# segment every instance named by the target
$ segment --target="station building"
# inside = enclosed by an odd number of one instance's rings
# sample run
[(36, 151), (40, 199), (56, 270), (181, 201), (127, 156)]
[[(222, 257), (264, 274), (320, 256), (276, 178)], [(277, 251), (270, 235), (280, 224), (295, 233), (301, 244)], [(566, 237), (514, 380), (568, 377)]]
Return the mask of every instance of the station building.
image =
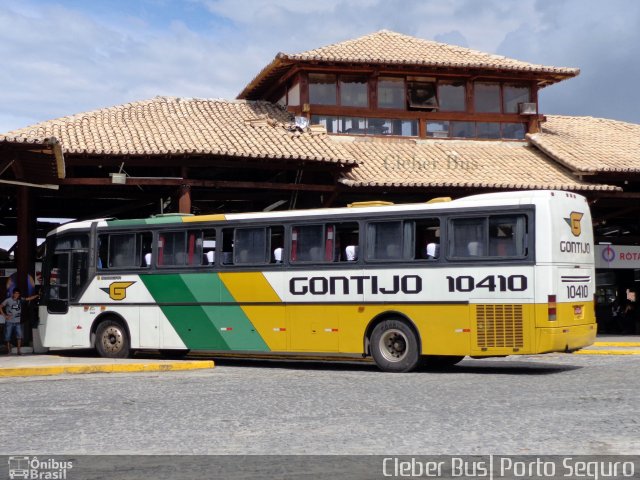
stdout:
[(377, 199), (398, 202), (422, 201), (441, 196), (457, 197), (483, 192), (532, 189), (561, 189), (584, 194), (591, 203), (597, 242), (598, 300), (603, 316), (615, 298), (623, 300), (640, 285), (640, 125), (600, 118), (547, 115), (539, 111), (538, 100), (546, 88), (579, 75), (579, 69), (539, 65), (383, 30), (362, 37), (295, 54), (278, 53), (233, 100), (158, 97), (51, 120), (0, 135), (0, 234), (19, 236), (15, 256), (18, 283), (28, 289), (26, 273), (34, 274), (37, 257), (36, 242), (52, 225), (36, 218), (130, 218), (170, 212), (193, 213), (253, 211), (342, 205), (357, 200)]

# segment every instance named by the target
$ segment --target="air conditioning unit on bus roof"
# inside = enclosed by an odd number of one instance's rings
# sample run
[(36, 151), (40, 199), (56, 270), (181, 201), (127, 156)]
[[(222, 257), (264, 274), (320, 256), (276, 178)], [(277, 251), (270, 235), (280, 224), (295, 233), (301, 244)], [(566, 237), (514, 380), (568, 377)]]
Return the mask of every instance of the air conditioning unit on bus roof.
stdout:
[(523, 103), (519, 103), (518, 106), (519, 110), (519, 114), (524, 115), (533, 115), (537, 114), (537, 107), (536, 103), (532, 102), (525, 102)]

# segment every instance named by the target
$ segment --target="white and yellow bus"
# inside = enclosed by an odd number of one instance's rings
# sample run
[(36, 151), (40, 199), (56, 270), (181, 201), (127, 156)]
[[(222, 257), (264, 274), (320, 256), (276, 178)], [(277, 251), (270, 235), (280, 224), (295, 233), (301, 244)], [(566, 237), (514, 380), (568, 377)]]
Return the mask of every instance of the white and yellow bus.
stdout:
[(466, 356), (479, 357), (568, 352), (590, 345), (595, 339), (593, 234), (588, 204), (583, 196), (561, 191), (528, 191), (487, 194), (420, 204), (389, 205), (378, 202), (354, 204), (347, 208), (219, 215), (168, 215), (136, 220), (103, 219), (65, 224), (48, 235), (39, 329), (44, 346), (64, 348), (95, 348), (104, 357), (126, 357), (134, 350), (159, 350), (166, 353), (199, 351), (308, 355), (371, 356), (383, 371), (408, 372), (421, 363), (433, 366), (453, 365)]

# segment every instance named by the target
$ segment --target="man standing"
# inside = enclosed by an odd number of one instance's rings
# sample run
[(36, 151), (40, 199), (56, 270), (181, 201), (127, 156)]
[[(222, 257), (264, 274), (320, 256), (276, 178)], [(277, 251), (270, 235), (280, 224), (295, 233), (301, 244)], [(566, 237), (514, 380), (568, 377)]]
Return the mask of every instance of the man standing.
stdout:
[(12, 296), (4, 300), (0, 306), (0, 311), (4, 316), (6, 321), (5, 330), (5, 340), (7, 348), (7, 354), (11, 353), (11, 339), (14, 329), (17, 341), (17, 354), (21, 355), (22, 332), (21, 321), (22, 308), (25, 300), (30, 301), (40, 296), (39, 295), (35, 295), (21, 299), (21, 293), (19, 289), (15, 288), (13, 291)]

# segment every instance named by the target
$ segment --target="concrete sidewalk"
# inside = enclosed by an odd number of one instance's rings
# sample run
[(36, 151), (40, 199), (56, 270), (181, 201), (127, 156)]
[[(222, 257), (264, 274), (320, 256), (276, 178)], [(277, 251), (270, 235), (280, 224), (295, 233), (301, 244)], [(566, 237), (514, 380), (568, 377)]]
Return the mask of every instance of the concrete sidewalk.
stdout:
[[(33, 376), (90, 373), (119, 373), (176, 371), (214, 368), (214, 362), (210, 360), (200, 360), (193, 358), (188, 358), (184, 360), (167, 360), (151, 358), (110, 359), (85, 355), (92, 355), (86, 351), (67, 351), (53, 352), (46, 354), (31, 354), (31, 348), (25, 347), (21, 356), (16, 355), (14, 347), (12, 355), (0, 354), (0, 377)], [(593, 345), (573, 353), (583, 355), (640, 355), (640, 335), (616, 335), (600, 334)]]
[(214, 362), (210, 360), (167, 360), (143, 358), (119, 359), (112, 359), (93, 357), (69, 356), (58, 354), (24, 354), (19, 356), (14, 353), (10, 355), (0, 355), (0, 377), (33, 376), (92, 373), (116, 373), (176, 371), (214, 368)]

